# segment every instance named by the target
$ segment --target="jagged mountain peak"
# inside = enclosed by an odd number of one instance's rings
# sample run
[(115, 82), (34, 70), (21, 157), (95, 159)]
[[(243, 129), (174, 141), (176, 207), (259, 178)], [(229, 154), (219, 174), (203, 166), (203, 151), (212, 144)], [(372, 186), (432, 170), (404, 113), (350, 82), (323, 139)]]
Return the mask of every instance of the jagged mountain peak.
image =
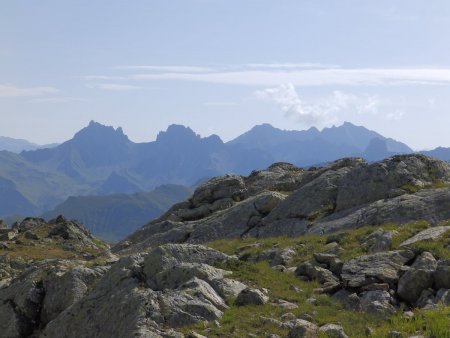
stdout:
[(84, 140), (93, 141), (95, 138), (95, 141), (101, 140), (110, 141), (114, 140), (129, 141), (128, 137), (124, 133), (122, 127), (115, 128), (111, 126), (107, 126), (97, 122), (91, 120), (88, 126), (82, 129), (75, 134), (73, 138), (74, 141)]
[(170, 125), (169, 125), (166, 131), (162, 131), (158, 133), (156, 141), (159, 142), (163, 142), (169, 140), (187, 140), (200, 139), (200, 136), (193, 131), (190, 127), (187, 127), (183, 125), (176, 124), (172, 124)]

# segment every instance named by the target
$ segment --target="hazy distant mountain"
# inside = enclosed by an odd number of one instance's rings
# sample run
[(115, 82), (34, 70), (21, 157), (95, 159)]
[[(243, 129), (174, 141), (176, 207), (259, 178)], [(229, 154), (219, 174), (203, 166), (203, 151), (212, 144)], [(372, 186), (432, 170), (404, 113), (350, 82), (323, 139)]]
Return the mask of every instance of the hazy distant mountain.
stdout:
[(450, 161), (450, 148), (439, 147), (435, 149), (428, 151), (421, 151), (422, 154), (440, 159), (448, 161)]
[(10, 184), (0, 187), (1, 193), (12, 196), (20, 202), (13, 205), (6, 203), (0, 210), (0, 217), (5, 217), (15, 214), (35, 215), (51, 209), (71, 196), (85, 196), (108, 195), (120, 193), (130, 194), (149, 191), (162, 184), (176, 184), (186, 186), (192, 186), (206, 177), (211, 177), (228, 173), (249, 174), (252, 170), (265, 168), (274, 162), (285, 161), (300, 166), (309, 166), (332, 161), (339, 158), (351, 156), (363, 156), (371, 161), (380, 159), (398, 153), (408, 153), (412, 151), (407, 145), (385, 137), (373, 131), (347, 123), (338, 127), (326, 128), (321, 131), (315, 128), (303, 131), (289, 131), (277, 129), (267, 124), (256, 126), (249, 131), (229, 142), (225, 143), (216, 135), (202, 138), (191, 129), (180, 125), (170, 125), (167, 130), (159, 133), (155, 142), (135, 143), (129, 140), (121, 128), (108, 127), (92, 121), (89, 125), (75, 134), (73, 138), (53, 148), (25, 151), (19, 154), (4, 151), (0, 153), (0, 177)]
[(37, 208), (24, 197), (17, 189), (14, 183), (10, 180), (0, 177), (0, 215), (26, 214), (33, 214), (36, 212)]
[(44, 148), (51, 148), (57, 146), (57, 144), (53, 144), (41, 145), (36, 144), (23, 139), (17, 139), (8, 137), (0, 136), (0, 151), (7, 151), (15, 153), (19, 153), (23, 151), (30, 150), (34, 150)]
[[(386, 144), (387, 150), (386, 155), (397, 153), (410, 153), (414, 151), (403, 143), (385, 137), (364, 127), (358, 126), (346, 122), (341, 126), (337, 127), (325, 128), (321, 131), (314, 127), (304, 131), (287, 131), (278, 129), (266, 124), (256, 126), (249, 131), (229, 142), (229, 144), (242, 146), (247, 149), (255, 149), (264, 150), (279, 161), (286, 161), (298, 165), (306, 166), (317, 163), (322, 163), (343, 157), (354, 156), (363, 156), (370, 145), (372, 140), (377, 139), (382, 140)], [(377, 155), (375, 159), (380, 159)]]
[(55, 207), (52, 211), (44, 213), (43, 217), (47, 219), (51, 219), (61, 214), (70, 219), (77, 219), (89, 228), (91, 232), (103, 239), (113, 242), (118, 240), (126, 236), (151, 219), (158, 217), (172, 205), (185, 199), (192, 193), (192, 190), (186, 187), (177, 185), (164, 185), (152, 191), (133, 194), (117, 194), (102, 196), (92, 196), (70, 197), (64, 202)]

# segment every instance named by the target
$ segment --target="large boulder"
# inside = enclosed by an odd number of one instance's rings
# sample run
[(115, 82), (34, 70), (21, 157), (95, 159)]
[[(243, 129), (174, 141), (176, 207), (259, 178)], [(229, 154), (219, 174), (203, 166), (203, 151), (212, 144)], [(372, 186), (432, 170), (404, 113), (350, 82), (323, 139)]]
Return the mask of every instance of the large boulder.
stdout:
[(366, 285), (378, 282), (385, 282), (392, 285), (397, 283), (401, 273), (408, 268), (404, 265), (414, 257), (414, 252), (407, 250), (398, 250), (396, 251), (382, 252), (358, 257), (350, 260), (343, 264), (341, 277), (345, 286), (352, 288), (359, 288)]
[(418, 256), (409, 270), (399, 279), (397, 291), (398, 295), (405, 300), (413, 304), (420, 296), (423, 290), (432, 287), (433, 283), (434, 275), (437, 266), (437, 262), (431, 253), (427, 252), (423, 252), (420, 256)]

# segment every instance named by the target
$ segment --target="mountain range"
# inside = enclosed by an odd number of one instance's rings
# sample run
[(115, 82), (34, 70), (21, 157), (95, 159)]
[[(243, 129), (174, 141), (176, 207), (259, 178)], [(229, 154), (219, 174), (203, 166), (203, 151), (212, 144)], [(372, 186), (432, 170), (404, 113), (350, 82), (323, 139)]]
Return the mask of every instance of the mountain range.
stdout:
[[(128, 194), (123, 200), (137, 200), (130, 195), (138, 193), (146, 193), (161, 185), (170, 184), (192, 187), (208, 178), (225, 174), (247, 175), (254, 170), (265, 168), (275, 162), (287, 162), (303, 167), (323, 164), (344, 157), (363, 157), (369, 161), (376, 161), (395, 154), (412, 153), (412, 149), (405, 144), (383, 136), (362, 126), (356, 126), (347, 122), (340, 126), (320, 130), (313, 128), (302, 131), (289, 131), (277, 129), (268, 124), (259, 125), (229, 142), (224, 142), (216, 135), (201, 137), (188, 127), (174, 124), (158, 134), (155, 142), (135, 143), (129, 140), (121, 128), (114, 128), (91, 121), (88, 126), (76, 133), (73, 138), (52, 148), (23, 151), (19, 154), (0, 150), (0, 186), (1, 190), (0, 217), (15, 215), (42, 215), (65, 201), (67, 206), (74, 202), (74, 197), (105, 196), (107, 201), (115, 200), (114, 194)], [(450, 160), (450, 149), (438, 148), (426, 154)], [(65, 213), (71, 213), (65, 208)]]

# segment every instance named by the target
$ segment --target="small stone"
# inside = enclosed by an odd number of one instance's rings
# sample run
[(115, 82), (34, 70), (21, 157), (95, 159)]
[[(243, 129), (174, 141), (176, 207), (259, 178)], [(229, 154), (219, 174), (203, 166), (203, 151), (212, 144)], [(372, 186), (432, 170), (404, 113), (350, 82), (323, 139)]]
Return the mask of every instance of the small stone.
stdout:
[(194, 331), (190, 332), (186, 337), (187, 338), (207, 338), (207, 337), (197, 333)]
[(295, 320), (296, 318), (296, 317), (293, 313), (289, 312), (284, 314), (280, 317), (281, 320), (286, 321)]
[(401, 332), (397, 331), (391, 331), (389, 332), (387, 337), (390, 338), (402, 338), (402, 336)]
[(286, 301), (286, 300), (279, 299), (274, 303), (277, 305), (282, 308), (286, 310), (293, 310), (298, 308), (298, 305), (291, 302)]
[(297, 293), (303, 292), (304, 291), (300, 288), (294, 285), (291, 285), (289, 289)]
[(441, 303), (445, 306), (449, 306), (450, 304), (450, 290), (448, 289), (439, 289), (437, 293), (436, 292), (435, 303)]
[(327, 337), (344, 338), (348, 338), (348, 337), (344, 331), (343, 327), (339, 325), (333, 324), (325, 324), (319, 328), (319, 331), (324, 333)]
[(272, 269), (276, 270), (280, 272), (286, 272), (287, 268), (283, 265), (274, 265), (276, 266), (272, 266)]
[(404, 318), (408, 319), (412, 319), (414, 317), (414, 313), (411, 311), (405, 311), (403, 314)]

